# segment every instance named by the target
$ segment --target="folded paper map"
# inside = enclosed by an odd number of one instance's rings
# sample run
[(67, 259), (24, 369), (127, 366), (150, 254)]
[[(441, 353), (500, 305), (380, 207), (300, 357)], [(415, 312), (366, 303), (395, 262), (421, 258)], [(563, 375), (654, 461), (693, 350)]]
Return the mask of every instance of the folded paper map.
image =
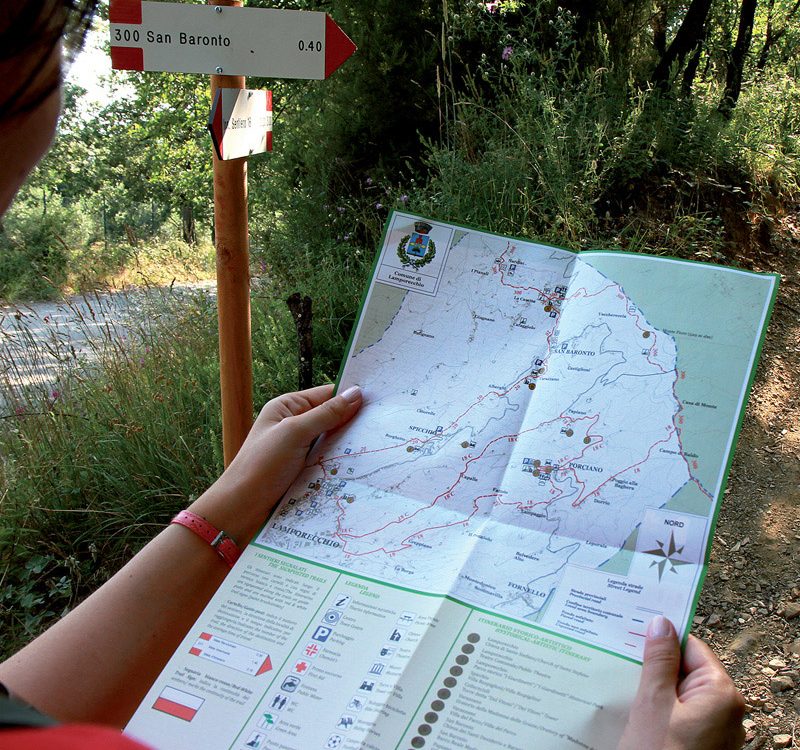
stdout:
[[(224, 584), (134, 717), (129, 733), (163, 748), (373, 748), (377, 750), (420, 748), (615, 748), (636, 689), (646, 626), (656, 614), (666, 615), (685, 637), (697, 601), (727, 472), (778, 282), (777, 276), (656, 256), (598, 251), (578, 253), (398, 212), (389, 217), (371, 281), (343, 362), (338, 386), (361, 385), (366, 403), (349, 427), (322, 439), (309, 456), (306, 468)], [(204, 699), (190, 720), (158, 708), (166, 687)], [(213, 662), (191, 653), (202, 634), (215, 648)]]

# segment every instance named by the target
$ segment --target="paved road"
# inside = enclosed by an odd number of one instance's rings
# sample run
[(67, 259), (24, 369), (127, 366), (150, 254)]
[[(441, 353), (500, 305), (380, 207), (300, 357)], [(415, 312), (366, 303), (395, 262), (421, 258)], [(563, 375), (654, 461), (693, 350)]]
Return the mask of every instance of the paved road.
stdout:
[(100, 345), (111, 337), (125, 340), (134, 334), (160, 296), (181, 297), (201, 290), (214, 295), (216, 290), (214, 282), (202, 282), (161, 288), (141, 289), (73, 297), (61, 302), (34, 302), (0, 307), (0, 407), (6, 401), (8, 392), (26, 386), (48, 394), (55, 386), (59, 370), (65, 364), (76, 359), (91, 361)]

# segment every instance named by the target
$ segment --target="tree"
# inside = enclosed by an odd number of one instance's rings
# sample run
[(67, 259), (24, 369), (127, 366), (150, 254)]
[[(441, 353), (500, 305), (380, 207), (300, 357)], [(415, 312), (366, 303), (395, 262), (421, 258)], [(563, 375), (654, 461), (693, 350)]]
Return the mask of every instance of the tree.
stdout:
[(86, 167), (95, 159), (91, 144), (87, 142), (84, 130), (85, 123), (81, 114), (80, 99), (86, 93), (84, 89), (68, 83), (64, 85), (62, 97), (63, 101), (57, 135), (48, 153), (31, 174), (23, 189), (23, 195), (42, 197), (42, 203), (46, 205), (48, 196), (58, 198), (62, 203), (73, 204), (96, 188), (95, 176)]
[(173, 212), (179, 216), (183, 239), (189, 244), (197, 242), (196, 221), (210, 220), (212, 202), (211, 145), (206, 126), (210, 102), (209, 78), (202, 76), (148, 73), (127, 76), (125, 95), (118, 96), (85, 126), (97, 154), (96, 167), (111, 222), (117, 227), (132, 226), (143, 223), (146, 214), (152, 226), (153, 205), (159, 204), (161, 219)]
[[(703, 43), (706, 32), (706, 25), (711, 5), (713, 0), (691, 0), (685, 16), (672, 41), (666, 48), (654, 70), (651, 77), (652, 83), (665, 91), (670, 82), (671, 72), (676, 71), (683, 67), (684, 61), (695, 52)], [(684, 78), (684, 88), (688, 84)]]
[(759, 73), (762, 73), (766, 67), (770, 51), (786, 36), (788, 31), (793, 28), (792, 23), (794, 18), (800, 9), (800, 0), (798, 0), (791, 5), (785, 17), (781, 27), (775, 28), (774, 19), (775, 21), (775, 0), (769, 0), (767, 15), (766, 26), (765, 39), (756, 63), (756, 68)]
[(757, 0), (742, 0), (736, 43), (729, 53), (727, 66), (725, 87), (717, 110), (727, 119), (730, 119), (733, 110), (739, 97), (741, 90), (745, 59), (750, 49), (757, 2)]

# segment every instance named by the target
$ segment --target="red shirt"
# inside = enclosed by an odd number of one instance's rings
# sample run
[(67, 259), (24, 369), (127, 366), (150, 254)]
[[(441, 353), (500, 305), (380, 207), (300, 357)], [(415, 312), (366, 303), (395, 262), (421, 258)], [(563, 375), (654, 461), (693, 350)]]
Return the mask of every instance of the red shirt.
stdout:
[(146, 746), (124, 736), (117, 730), (91, 725), (69, 724), (44, 728), (29, 728), (0, 730), (0, 750), (149, 750)]

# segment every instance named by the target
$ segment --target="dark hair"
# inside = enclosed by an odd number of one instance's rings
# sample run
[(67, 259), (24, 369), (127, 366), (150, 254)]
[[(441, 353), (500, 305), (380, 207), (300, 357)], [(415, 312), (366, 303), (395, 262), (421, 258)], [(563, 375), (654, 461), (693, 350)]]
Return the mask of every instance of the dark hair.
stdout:
[(60, 80), (55, 80), (33, 91), (29, 90), (40, 71), (41, 65), (47, 61), (59, 40), (63, 39), (67, 57), (71, 58), (79, 51), (90, 26), (98, 0), (19, 0), (15, 2), (5, 3), (0, 12), (0, 61), (7, 61), (15, 58), (28, 57), (34, 63), (28, 76), (11, 92), (0, 99), (0, 120), (34, 109), (59, 86)]

